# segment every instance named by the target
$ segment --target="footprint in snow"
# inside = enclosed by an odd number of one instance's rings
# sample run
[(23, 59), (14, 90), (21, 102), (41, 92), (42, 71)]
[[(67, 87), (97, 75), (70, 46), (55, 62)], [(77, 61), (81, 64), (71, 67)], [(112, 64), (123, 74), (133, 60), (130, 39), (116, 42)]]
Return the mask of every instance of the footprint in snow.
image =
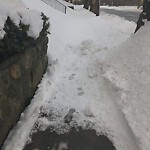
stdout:
[(80, 96), (84, 95), (84, 90), (83, 92), (82, 87), (78, 87), (80, 88), (77, 88), (78, 92), (78, 96)]
[(75, 75), (76, 74), (71, 74), (73, 75), (69, 76), (68, 80), (69, 78), (69, 80), (73, 80)]
[(64, 122), (66, 123), (70, 123), (72, 121), (73, 115), (76, 110), (75, 108), (70, 108), (72, 109), (69, 109), (68, 113), (64, 118)]
[(82, 87), (78, 87), (77, 90), (80, 91), (82, 90)]
[(97, 70), (98, 66), (95, 64), (92, 63), (90, 64), (89, 65), (87, 68), (88, 77), (91, 78), (97, 77), (98, 72), (98, 68)]

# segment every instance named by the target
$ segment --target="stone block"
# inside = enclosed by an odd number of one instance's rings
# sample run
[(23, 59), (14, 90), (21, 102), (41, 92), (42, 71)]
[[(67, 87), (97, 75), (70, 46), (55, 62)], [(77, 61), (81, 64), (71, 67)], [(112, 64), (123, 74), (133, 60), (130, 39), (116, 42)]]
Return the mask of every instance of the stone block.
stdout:
[(21, 74), (20, 67), (18, 64), (14, 64), (12, 65), (11, 65), (9, 70), (10, 74), (10, 76), (14, 79), (15, 79), (19, 78)]
[[(43, 74), (46, 70), (48, 62), (48, 60), (47, 56), (45, 52), (43, 54), (42, 49), (44, 43), (41, 43), (42, 46), (37, 48), (35, 45), (27, 48), (23, 53), (17, 53), (6, 60), (1, 64), (0, 65), (0, 150), (1, 148), (3, 143), (12, 127), (15, 125), (18, 120), (21, 113), (29, 103), (32, 98), (33, 97), (38, 85), (42, 78)], [(47, 43), (44, 44), (47, 45)]]
[(9, 87), (10, 80), (9, 77), (9, 69), (7, 69), (0, 72), (0, 95), (6, 91)]

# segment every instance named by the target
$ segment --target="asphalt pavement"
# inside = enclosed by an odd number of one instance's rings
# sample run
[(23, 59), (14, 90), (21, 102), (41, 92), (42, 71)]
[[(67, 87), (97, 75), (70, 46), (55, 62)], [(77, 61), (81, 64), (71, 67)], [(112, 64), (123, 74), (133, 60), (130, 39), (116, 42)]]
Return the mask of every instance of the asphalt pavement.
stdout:
[(95, 130), (84, 130), (81, 128), (77, 128), (79, 129), (72, 128), (70, 132), (69, 133), (61, 134), (57, 134), (55, 131), (51, 131), (51, 129), (47, 129), (44, 131), (39, 131), (35, 133), (31, 136), (31, 142), (25, 145), (24, 150), (116, 150), (112, 143), (106, 136), (102, 135), (97, 135)]
[(100, 8), (100, 12), (104, 12), (109, 14), (113, 14), (124, 18), (129, 21), (132, 21), (136, 23), (138, 20), (139, 16), (141, 12), (126, 11), (119, 10), (111, 9)]

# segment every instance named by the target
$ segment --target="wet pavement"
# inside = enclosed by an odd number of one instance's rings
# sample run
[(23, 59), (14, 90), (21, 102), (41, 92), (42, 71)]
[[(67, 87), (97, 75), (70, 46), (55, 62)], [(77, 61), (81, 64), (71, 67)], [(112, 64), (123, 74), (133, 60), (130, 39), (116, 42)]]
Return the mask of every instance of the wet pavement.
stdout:
[(118, 10), (110, 9), (101, 8), (100, 11), (103, 12), (110, 14), (113, 14), (124, 18), (129, 21), (132, 21), (136, 23), (138, 20), (139, 16), (141, 12), (139, 11), (140, 12), (136, 11), (138, 12), (128, 11), (122, 11)]
[(32, 142), (27, 144), (24, 148), (24, 150), (115, 150), (115, 148), (112, 143), (107, 137), (103, 135), (97, 136), (95, 130), (84, 130), (80, 128), (77, 130), (73, 128), (72, 128), (69, 133), (61, 134), (58, 135), (54, 130), (52, 133), (50, 129), (48, 129), (44, 131), (39, 131), (33, 134), (31, 138)]

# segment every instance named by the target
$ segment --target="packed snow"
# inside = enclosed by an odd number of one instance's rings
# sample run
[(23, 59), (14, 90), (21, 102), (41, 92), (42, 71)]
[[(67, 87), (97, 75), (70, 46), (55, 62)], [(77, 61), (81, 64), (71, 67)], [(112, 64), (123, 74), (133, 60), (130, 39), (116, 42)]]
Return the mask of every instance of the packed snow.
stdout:
[[(43, 21), (41, 16), (41, 12), (33, 10), (30, 10), (25, 7), (20, 1), (15, 0), (10, 2), (9, 0), (4, 1), (0, 0), (0, 39), (2, 39), (6, 33), (5, 34), (4, 27), (4, 26), (8, 16), (12, 19), (11, 20), (15, 23), (15, 25), (19, 26), (20, 23), (22, 23), (26, 25), (29, 25), (29, 29), (28, 34), (29, 36), (34, 38), (38, 38), (41, 31), (42, 31), (43, 25)], [(34, 18), (35, 20), (32, 19)]]
[[(75, 6), (75, 10), (67, 9), (67, 14), (64, 14), (55, 10), (41, 1), (39, 0), (22, 0), (28, 8), (44, 12), (50, 19), (51, 27), (51, 33), (49, 37), (49, 46), (48, 51), (49, 65), (36, 93), (29, 106), (21, 116), (20, 120), (15, 128), (10, 134), (3, 148), (5, 150), (22, 150), (30, 134), (35, 131), (34, 127), (35, 121), (39, 128), (39, 129), (44, 130), (49, 126), (53, 126), (58, 133), (63, 133), (68, 131), (71, 126), (81, 126), (84, 128), (91, 128), (96, 130), (97, 134), (105, 134), (113, 143), (117, 150), (148, 150), (150, 146), (149, 142), (150, 138), (150, 129), (149, 125), (150, 121), (149, 114), (150, 105), (149, 100), (150, 77), (149, 76), (150, 72), (149, 68), (150, 64), (149, 57), (149, 40), (150, 35), (148, 22), (138, 33), (134, 35), (135, 23), (126, 21), (126, 20), (113, 15), (108, 15), (103, 13), (98, 17), (79, 6)], [(74, 109), (73, 118), (69, 125), (64, 122), (64, 118), (70, 109)], [(42, 117), (42, 114), (46, 114), (47, 117)]]

